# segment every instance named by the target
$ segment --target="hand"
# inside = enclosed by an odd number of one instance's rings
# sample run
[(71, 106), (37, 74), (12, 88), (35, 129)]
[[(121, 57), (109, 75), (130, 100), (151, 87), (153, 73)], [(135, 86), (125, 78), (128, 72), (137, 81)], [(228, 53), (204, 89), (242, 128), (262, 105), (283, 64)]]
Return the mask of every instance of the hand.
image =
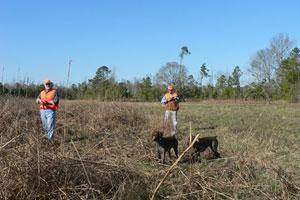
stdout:
[(47, 101), (43, 100), (41, 100), (41, 104), (43, 105), (47, 105), (48, 104)]

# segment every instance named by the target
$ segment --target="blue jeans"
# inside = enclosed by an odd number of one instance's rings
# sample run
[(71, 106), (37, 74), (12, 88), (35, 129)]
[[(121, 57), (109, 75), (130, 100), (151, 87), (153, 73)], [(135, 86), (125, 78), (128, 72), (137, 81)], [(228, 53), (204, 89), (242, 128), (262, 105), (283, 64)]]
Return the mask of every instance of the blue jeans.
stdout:
[(55, 110), (47, 109), (41, 109), (40, 112), (43, 128), (46, 133), (49, 140), (53, 137), (55, 128), (56, 115), (56, 111)]

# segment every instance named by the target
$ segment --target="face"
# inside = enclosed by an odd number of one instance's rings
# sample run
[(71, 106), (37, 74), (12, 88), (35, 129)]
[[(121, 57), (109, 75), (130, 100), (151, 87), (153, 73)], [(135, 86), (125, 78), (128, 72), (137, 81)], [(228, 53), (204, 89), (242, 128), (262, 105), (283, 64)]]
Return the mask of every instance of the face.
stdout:
[(168, 89), (169, 93), (172, 93), (170, 94), (174, 93), (174, 89), (169, 89), (169, 91)]
[(45, 89), (48, 90), (51, 88), (51, 83), (48, 83), (44, 84)]

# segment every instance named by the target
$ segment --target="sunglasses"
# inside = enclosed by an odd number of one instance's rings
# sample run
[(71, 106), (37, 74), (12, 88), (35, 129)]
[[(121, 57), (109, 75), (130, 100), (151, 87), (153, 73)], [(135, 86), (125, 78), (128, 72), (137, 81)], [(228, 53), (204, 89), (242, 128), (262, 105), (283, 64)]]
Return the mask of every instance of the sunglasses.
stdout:
[(51, 84), (52, 83), (47, 83), (44, 85), (50, 86)]

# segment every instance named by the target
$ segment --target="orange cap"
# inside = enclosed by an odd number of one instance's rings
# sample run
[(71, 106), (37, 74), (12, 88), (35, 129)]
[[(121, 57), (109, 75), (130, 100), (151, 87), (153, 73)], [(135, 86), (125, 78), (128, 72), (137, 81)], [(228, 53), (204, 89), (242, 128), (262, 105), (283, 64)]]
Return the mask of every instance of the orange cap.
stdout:
[(44, 79), (44, 84), (50, 84), (52, 82), (48, 79), (46, 79), (45, 81)]

